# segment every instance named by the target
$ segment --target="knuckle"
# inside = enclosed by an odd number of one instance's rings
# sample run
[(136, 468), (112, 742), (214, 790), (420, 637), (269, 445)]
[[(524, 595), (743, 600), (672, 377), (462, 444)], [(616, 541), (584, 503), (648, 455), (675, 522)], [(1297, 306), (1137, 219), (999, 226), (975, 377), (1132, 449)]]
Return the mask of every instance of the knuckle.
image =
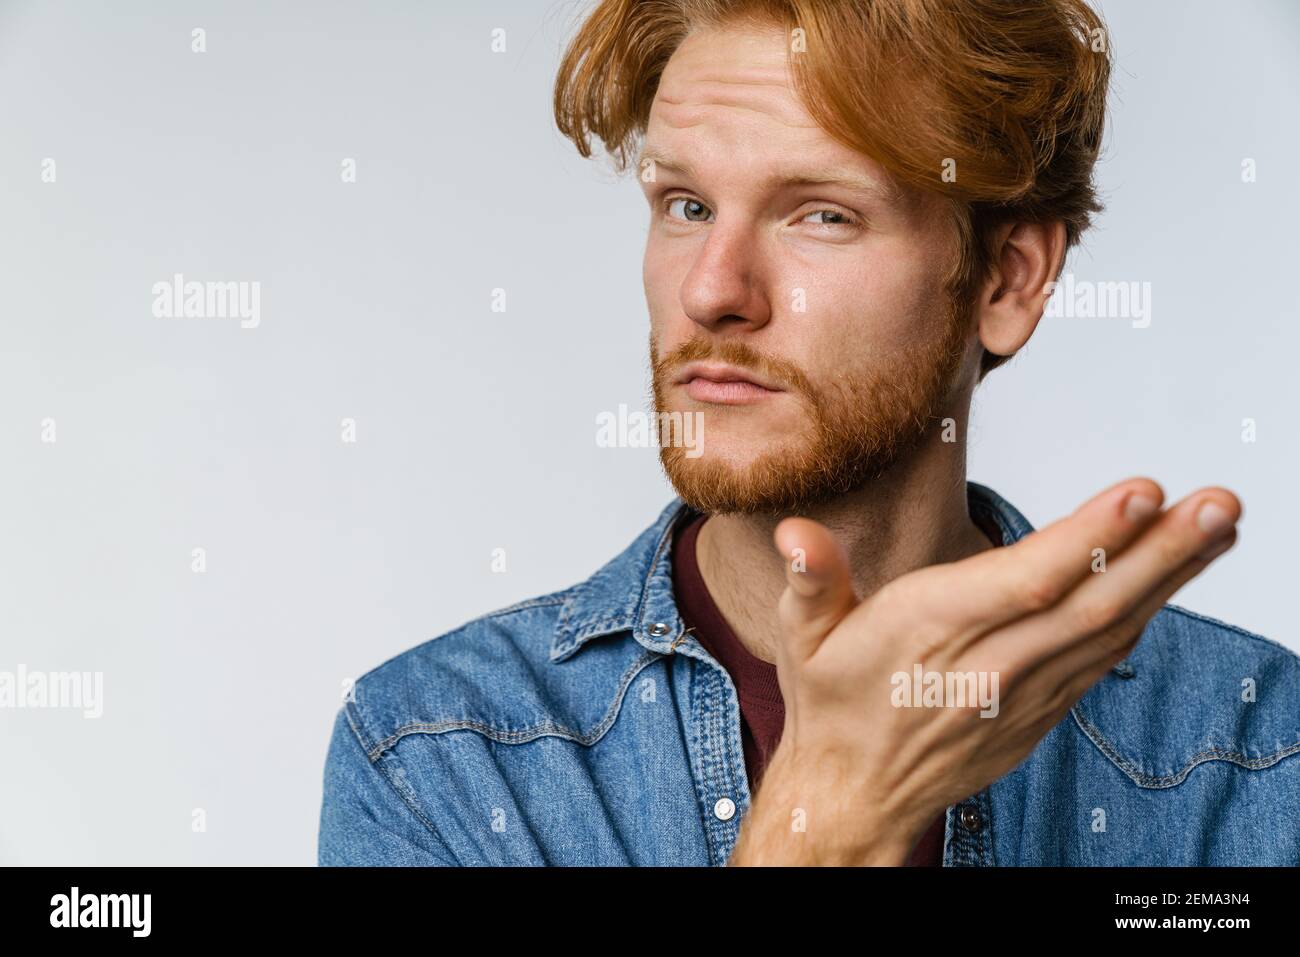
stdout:
[(1094, 599), (1081, 605), (1075, 616), (1076, 623), (1081, 632), (1086, 634), (1105, 631), (1123, 626), (1124, 622), (1123, 609), (1117, 606), (1113, 599), (1107, 600)]
[(1055, 604), (1060, 596), (1059, 587), (1048, 577), (1042, 574), (1032, 573), (1024, 576), (1014, 587), (1015, 600), (1020, 608), (1032, 612), (1045, 610)]

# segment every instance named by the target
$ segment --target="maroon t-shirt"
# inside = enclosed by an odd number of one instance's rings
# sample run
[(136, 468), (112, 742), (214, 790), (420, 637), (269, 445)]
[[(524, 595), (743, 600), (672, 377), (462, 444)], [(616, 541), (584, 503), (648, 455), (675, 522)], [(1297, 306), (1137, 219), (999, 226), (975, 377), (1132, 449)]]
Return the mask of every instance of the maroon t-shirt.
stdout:
[[(678, 610), (685, 624), (704, 647), (728, 673), (736, 687), (742, 718), (742, 744), (751, 793), (755, 792), (767, 763), (780, 740), (784, 723), (784, 706), (775, 665), (752, 655), (738, 639), (714, 602), (704, 582), (696, 560), (696, 542), (699, 531), (707, 516), (701, 514), (679, 525), (674, 533), (672, 578)], [(945, 818), (942, 813), (934, 820), (911, 853), (906, 866), (942, 866)]]

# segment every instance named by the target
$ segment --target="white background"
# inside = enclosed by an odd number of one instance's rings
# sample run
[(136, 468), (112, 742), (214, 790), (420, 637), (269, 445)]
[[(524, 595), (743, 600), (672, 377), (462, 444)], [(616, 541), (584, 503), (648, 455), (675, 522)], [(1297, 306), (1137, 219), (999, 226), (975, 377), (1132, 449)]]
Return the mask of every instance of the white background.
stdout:
[[(104, 672), (104, 717), (54, 710), (0, 710), (0, 862), (15, 864), (314, 863), (323, 758), (343, 681), (478, 614), (585, 578), (650, 523), (671, 495), (653, 451), (597, 448), (596, 414), (645, 406), (648, 377), (640, 261), (647, 209), (635, 182), (579, 157), (553, 127), (549, 95), (561, 47), (585, 3), (513, 2), (0, 4), (0, 442), (0, 667)], [(1173, 500), (1204, 484), (1227, 485), (1245, 502), (1239, 546), (1174, 600), (1300, 649), (1296, 626), (1297, 307), (1300, 5), (1285, 0), (1232, 3), (1114, 0), (1103, 5), (1118, 60), (1100, 182), (1108, 210), (1066, 267), (1079, 279), (1152, 283), (1151, 327), (1120, 320), (1045, 320), (1027, 349), (977, 391), (969, 476), (996, 489), (1041, 527), (1125, 476), (1151, 475)], [(188, 279), (260, 281), (262, 323), (153, 317), (151, 285), (180, 272)], [(341, 418), (357, 419), (357, 444), (340, 442)], [(190, 52), (192, 28), (207, 29), (207, 53)], [(508, 573), (490, 572), (492, 549), (506, 549)], [(189, 570), (193, 548), (207, 549), (206, 574)], [(358, 182), (341, 183), (343, 158), (356, 158)], [(1258, 442), (1242, 443), (1242, 419), (1257, 420)], [(1258, 182), (1241, 182), (1242, 159), (1257, 161)], [(57, 443), (39, 441), (43, 419), (56, 420)], [(43, 159), (56, 160), (57, 183), (40, 182)], [(506, 53), (490, 52), (495, 27), (506, 29)], [(507, 291), (507, 312), (490, 311), (495, 287)], [(206, 811), (207, 832), (191, 831), (192, 809)]]

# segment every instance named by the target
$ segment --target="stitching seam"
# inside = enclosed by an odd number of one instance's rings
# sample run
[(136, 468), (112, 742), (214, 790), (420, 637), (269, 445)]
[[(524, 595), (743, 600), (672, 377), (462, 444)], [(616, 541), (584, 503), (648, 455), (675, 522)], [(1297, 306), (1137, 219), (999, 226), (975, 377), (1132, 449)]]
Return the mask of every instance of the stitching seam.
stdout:
[(1144, 774), (1120, 754), (1082, 714), (1076, 705), (1071, 712), (1080, 728), (1099, 750), (1132, 780), (1140, 786), (1150, 788), (1165, 788), (1179, 785), (1196, 765), (1215, 760), (1222, 760), (1253, 770), (1270, 767), (1289, 755), (1300, 752), (1300, 742), (1283, 748), (1274, 753), (1257, 758), (1248, 758), (1240, 752), (1221, 748), (1206, 749), (1194, 755), (1177, 774), (1160, 776)]
[(588, 735), (583, 735), (549, 720), (532, 727), (515, 731), (500, 729), (472, 719), (451, 719), (435, 722), (415, 722), (404, 725), (368, 749), (370, 761), (375, 762), (400, 739), (411, 734), (437, 734), (455, 730), (473, 730), (493, 740), (511, 744), (526, 743), (543, 736), (559, 736), (589, 747), (602, 737), (617, 717), (631, 681), (646, 665), (665, 656), (655, 652), (646, 652), (629, 666), (620, 678), (617, 694), (606, 714)]

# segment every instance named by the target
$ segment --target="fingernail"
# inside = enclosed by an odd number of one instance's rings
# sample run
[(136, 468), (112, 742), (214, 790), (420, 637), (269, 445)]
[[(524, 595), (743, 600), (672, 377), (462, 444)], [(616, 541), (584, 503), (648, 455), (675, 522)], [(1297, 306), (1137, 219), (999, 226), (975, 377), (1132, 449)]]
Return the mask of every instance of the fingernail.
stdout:
[(1129, 520), (1134, 521), (1144, 518), (1154, 512), (1158, 506), (1156, 500), (1144, 495), (1133, 493), (1128, 499), (1125, 506), (1125, 515)]
[(1216, 537), (1230, 528), (1233, 523), (1228, 511), (1221, 506), (1211, 501), (1202, 505), (1197, 514), (1197, 522), (1202, 531), (1213, 537)]

